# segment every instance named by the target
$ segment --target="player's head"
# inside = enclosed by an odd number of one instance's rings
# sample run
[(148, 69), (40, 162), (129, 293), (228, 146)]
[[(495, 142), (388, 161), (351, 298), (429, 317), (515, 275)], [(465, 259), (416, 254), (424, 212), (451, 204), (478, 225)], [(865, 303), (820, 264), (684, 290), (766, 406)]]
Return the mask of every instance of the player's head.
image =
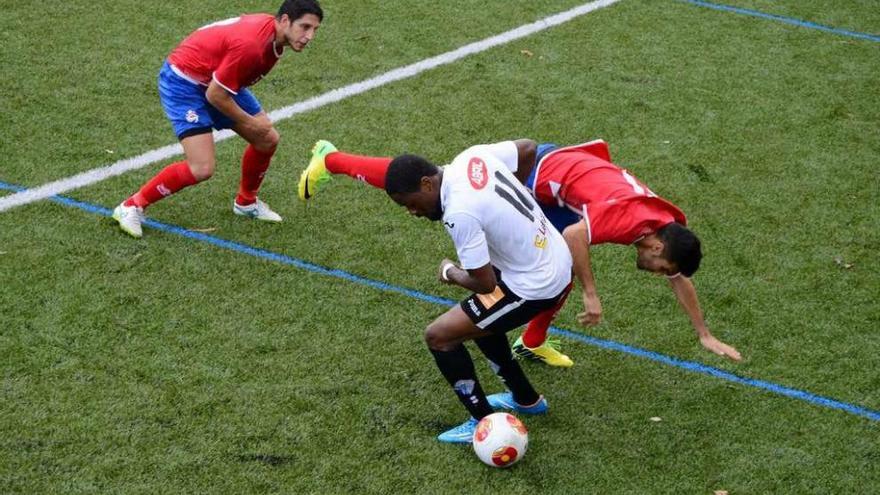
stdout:
[(385, 190), (392, 200), (407, 209), (410, 214), (436, 221), (442, 219), (442, 208), (440, 202), (440, 196), (441, 172), (440, 168), (420, 156), (406, 154), (393, 159), (388, 168), (385, 179)]
[(699, 240), (695, 234), (680, 223), (673, 222), (661, 228), (654, 235), (637, 245), (638, 254), (637, 261), (638, 268), (660, 274), (674, 275), (679, 273), (690, 278), (698, 269), (702, 258), (701, 245)]
[(317, 0), (285, 0), (281, 6), (276, 16), (276, 23), (285, 44), (295, 51), (299, 52), (303, 50), (313, 38), (323, 19), (323, 12)]

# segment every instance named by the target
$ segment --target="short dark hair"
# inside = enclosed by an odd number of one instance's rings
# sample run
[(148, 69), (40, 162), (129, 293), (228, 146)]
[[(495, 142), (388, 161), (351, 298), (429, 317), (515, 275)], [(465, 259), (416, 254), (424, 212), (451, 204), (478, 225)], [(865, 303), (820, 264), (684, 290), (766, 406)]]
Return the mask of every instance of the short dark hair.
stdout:
[(323, 21), (323, 11), (317, 0), (285, 0), (280, 7), (276, 16), (279, 20), (285, 13), (292, 22), (307, 14), (313, 14)]
[(677, 222), (673, 222), (657, 230), (657, 234), (664, 244), (664, 248), (663, 257), (667, 260), (676, 264), (680, 273), (687, 277), (691, 277), (699, 268), (702, 257), (701, 246), (700, 241), (694, 233), (683, 225)]
[(441, 171), (438, 167), (420, 156), (408, 154), (404, 154), (393, 159), (389, 165), (386, 173), (385, 182), (385, 190), (388, 195), (392, 195), (402, 193), (412, 193), (419, 190), (422, 177), (437, 175)]

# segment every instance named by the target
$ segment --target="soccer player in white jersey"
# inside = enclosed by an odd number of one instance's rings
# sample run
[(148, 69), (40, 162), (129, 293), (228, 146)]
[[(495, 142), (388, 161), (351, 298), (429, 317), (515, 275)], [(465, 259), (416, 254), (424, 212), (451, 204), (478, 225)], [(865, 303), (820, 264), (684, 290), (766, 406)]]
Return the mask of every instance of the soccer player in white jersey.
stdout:
[[(441, 168), (418, 156), (405, 155), (395, 158), (388, 167), (384, 187), (389, 196), (413, 215), (443, 222), (455, 245), (459, 264), (444, 258), (438, 269), (438, 278), (444, 283), (460, 286), (474, 293), (427, 325), (425, 340), (441, 372), (472, 417), (460, 425), (439, 435), (438, 440), (446, 442), (469, 443), (478, 420), (492, 413), (494, 408), (505, 408), (528, 414), (539, 414), (547, 411), (547, 401), (535, 391), (513, 356), (505, 334), (541, 314), (558, 312), (572, 286), (572, 259), (566, 241), (545, 217), (540, 208), (513, 172), (535, 160), (534, 141), (524, 140), (471, 147), (457, 156), (450, 165)], [(462, 343), (473, 340), (510, 391), (487, 397), (476, 376), (472, 359)]]
[[(631, 245), (636, 248), (638, 268), (668, 277), (670, 287), (690, 320), (702, 346), (712, 352), (739, 362), (742, 358), (738, 350), (716, 338), (710, 331), (703, 317), (695, 288), (690, 278), (698, 268), (702, 257), (699, 239), (686, 227), (687, 219), (678, 207), (657, 195), (626, 170), (612, 163), (607, 144), (600, 139), (579, 145), (562, 147), (548, 143), (539, 144), (521, 139), (517, 145), (529, 142), (537, 146), (535, 163), (517, 167), (515, 175), (527, 188), (552, 224), (563, 234), (573, 255), (575, 273), (583, 287), (584, 311), (577, 316), (584, 325), (597, 325), (601, 320), (602, 310), (592, 273), (589, 251), (593, 245), (608, 243)], [(392, 158), (357, 155), (339, 151), (328, 141), (320, 140), (314, 146), (310, 163), (302, 173), (299, 184), (299, 197), (304, 200), (312, 198), (333, 175), (346, 175), (384, 190), (386, 172)], [(538, 315), (513, 345), (514, 352), (522, 357), (539, 360), (551, 366), (572, 367), (573, 361), (559, 350), (547, 336), (553, 315)]]

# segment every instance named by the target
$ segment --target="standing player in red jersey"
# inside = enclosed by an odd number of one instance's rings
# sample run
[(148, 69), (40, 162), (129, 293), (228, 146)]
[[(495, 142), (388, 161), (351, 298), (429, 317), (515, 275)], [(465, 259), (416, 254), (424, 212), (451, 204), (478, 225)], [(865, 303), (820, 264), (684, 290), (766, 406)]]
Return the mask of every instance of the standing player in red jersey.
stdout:
[[(680, 305), (688, 316), (703, 347), (713, 353), (738, 361), (742, 358), (736, 349), (713, 336), (703, 318), (695, 288), (690, 278), (698, 269), (702, 256), (699, 239), (686, 226), (686, 217), (678, 207), (658, 196), (628, 172), (612, 163), (606, 142), (599, 140), (580, 145), (562, 148), (549, 144), (538, 145), (532, 140), (517, 140), (515, 143), (524, 155), (526, 148), (535, 148), (536, 159), (533, 166), (519, 169), (514, 173), (533, 195), (549, 220), (562, 233), (572, 253), (575, 275), (582, 284), (584, 311), (577, 316), (581, 324), (593, 326), (601, 321), (602, 309), (593, 277), (589, 253), (589, 246), (606, 243), (632, 245), (637, 249), (637, 268), (666, 277)], [(331, 143), (321, 140), (313, 148), (311, 161), (302, 174), (299, 185), (299, 197), (304, 200), (311, 198), (333, 174), (345, 174), (379, 188), (384, 188), (385, 174), (391, 159), (340, 153)], [(542, 361), (552, 366), (569, 367), (574, 363), (547, 341), (547, 333), (555, 312), (536, 315), (512, 348), (521, 357)]]
[(280, 138), (279, 134), (253, 94), (247, 89), (265, 76), (276, 65), (286, 46), (295, 52), (301, 52), (313, 38), (323, 19), (323, 12), (317, 0), (285, 0), (276, 16), (265, 14), (244, 15), (210, 24), (193, 32), (172, 51), (159, 73), (158, 84), (161, 103), (184, 150), (186, 159), (167, 166), (115, 209), (113, 215), (122, 230), (136, 238), (141, 238), (144, 210), (150, 205), (187, 187), (210, 178), (215, 170), (215, 150), (212, 129), (231, 129), (249, 143), (243, 155), (240, 186), (233, 204), (233, 212), (238, 215), (269, 222), (279, 222), (283, 219), (256, 196)]

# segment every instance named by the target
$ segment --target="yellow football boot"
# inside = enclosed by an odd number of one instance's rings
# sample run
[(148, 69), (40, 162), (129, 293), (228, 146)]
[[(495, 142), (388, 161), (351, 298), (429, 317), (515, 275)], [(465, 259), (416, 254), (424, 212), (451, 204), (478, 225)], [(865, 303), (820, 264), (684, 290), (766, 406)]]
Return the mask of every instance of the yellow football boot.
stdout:
[(522, 358), (543, 362), (547, 365), (566, 368), (574, 365), (573, 361), (566, 355), (560, 352), (557, 348), (559, 344), (558, 341), (547, 339), (541, 346), (534, 348), (530, 348), (524, 345), (520, 336), (515, 342), (512, 348), (515, 355)]
[(336, 147), (328, 141), (324, 140), (318, 140), (312, 149), (312, 156), (308, 165), (301, 175), (298, 185), (298, 195), (301, 200), (306, 201), (316, 194), (322, 185), (331, 179), (331, 175), (327, 170), (325, 164), (325, 157), (330, 153), (337, 151)]

